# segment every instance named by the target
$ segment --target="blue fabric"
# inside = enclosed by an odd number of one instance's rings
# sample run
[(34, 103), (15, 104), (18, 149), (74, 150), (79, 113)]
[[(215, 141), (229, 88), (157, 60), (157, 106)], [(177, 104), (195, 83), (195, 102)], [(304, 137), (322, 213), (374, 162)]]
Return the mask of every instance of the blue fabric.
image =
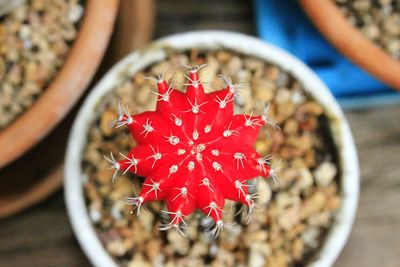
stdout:
[(392, 91), (387, 86), (380, 82), (352, 63), (336, 51), (321, 35), (309, 21), (295, 0), (254, 0), (255, 2), (258, 32), (261, 38), (286, 50), (298, 57), (313, 69), (328, 86), (335, 96), (340, 97), (367, 95), (373, 93), (378, 93)]

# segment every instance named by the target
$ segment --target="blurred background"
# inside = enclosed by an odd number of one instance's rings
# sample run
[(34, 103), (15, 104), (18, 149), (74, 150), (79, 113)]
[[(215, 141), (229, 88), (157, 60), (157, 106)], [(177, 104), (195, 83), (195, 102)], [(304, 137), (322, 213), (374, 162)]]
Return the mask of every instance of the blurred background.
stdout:
[[(90, 266), (73, 235), (67, 216), (63, 197), (62, 172), (66, 141), (74, 117), (85, 95), (114, 63), (135, 48), (141, 47), (153, 39), (186, 31), (216, 29), (239, 32), (258, 37), (282, 48), (297, 56), (313, 69), (328, 86), (344, 109), (356, 141), (361, 167), (361, 192), (358, 212), (350, 239), (335, 266), (398, 266), (400, 259), (400, 211), (398, 207), (400, 182), (400, 97), (398, 91), (400, 84), (397, 79), (400, 62), (400, 1), (366, 0), (336, 1), (341, 11), (366, 37), (384, 50), (389, 57), (374, 61), (375, 54), (367, 55), (369, 59), (365, 63), (351, 48), (340, 46), (340, 42), (314, 14), (313, 7), (306, 1), (278, 0), (194, 0), (190, 1), (176, 0), (121, 0), (118, 8), (118, 1), (84, 1), (51, 0), (1, 1), (0, 7), (0, 140), (0, 196), (0, 266)], [(49, 27), (49, 32), (58, 30), (49, 26), (59, 22), (64, 34), (48, 36), (58, 44), (50, 47), (39, 33), (36, 41), (31, 29), (19, 30), (24, 20), (40, 28)], [(34, 57), (38, 65), (32, 64), (25, 68), (38, 70), (32, 77), (25, 75), (29, 82), (18, 81), (19, 68), (8, 69), (9, 63)], [(30, 107), (42, 92), (40, 88), (48, 86), (60, 96), (43, 93), (49, 100)], [(9, 14), (10, 2), (17, 5), (26, 5), (29, 11)], [(395, 78), (379, 74), (382, 68), (394, 73)], [(24, 83), (23, 89), (13, 96), (13, 87)], [(28, 122), (52, 126), (47, 129), (31, 126)], [(57, 115), (51, 116), (50, 110), (60, 104)], [(374, 9), (379, 22), (365, 10)], [(37, 136), (25, 137), (22, 133), (33, 131)], [(15, 45), (18, 38), (24, 41), (22, 47)], [(72, 72), (81, 67), (83, 76)], [(32, 43), (27, 42), (24, 36), (32, 36)], [(45, 49), (52, 49), (51, 53), (44, 53)], [(19, 49), (25, 50), (18, 57)], [(46, 17), (40, 22), (39, 16)], [(375, 57), (381, 59), (379, 52)], [(63, 7), (63, 1), (69, 6)], [(47, 117), (39, 117), (47, 113)]]

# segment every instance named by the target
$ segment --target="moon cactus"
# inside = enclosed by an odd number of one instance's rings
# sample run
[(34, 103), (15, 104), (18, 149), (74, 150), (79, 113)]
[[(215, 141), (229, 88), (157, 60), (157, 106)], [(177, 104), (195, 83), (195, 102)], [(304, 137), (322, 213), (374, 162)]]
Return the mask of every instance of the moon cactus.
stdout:
[(162, 78), (153, 78), (158, 84), (156, 111), (148, 111), (132, 116), (127, 108), (120, 107), (120, 114), (115, 122), (116, 127), (127, 126), (132, 136), (138, 143), (122, 160), (116, 161), (113, 156), (107, 158), (115, 169), (114, 180), (118, 172), (128, 172), (145, 177), (140, 194), (136, 197), (130, 197), (126, 200), (136, 207), (138, 215), (142, 204), (151, 201), (166, 201), (168, 213), (171, 219), (162, 229), (175, 228), (180, 231), (180, 225), (186, 224), (185, 217), (197, 209), (214, 220), (213, 233), (217, 235), (223, 227), (222, 213), (226, 199), (242, 203), (251, 212), (255, 206), (255, 194), (249, 194), (249, 180), (259, 176), (267, 177), (273, 174), (268, 162), (268, 158), (258, 154), (253, 147), (262, 126), (269, 123), (266, 109), (263, 115), (259, 116), (241, 114), (233, 115), (234, 98), (239, 94), (238, 85), (225, 78), (227, 84), (226, 88), (210, 93), (205, 92), (198, 73), (200, 67), (190, 67), (185, 93), (175, 89)]

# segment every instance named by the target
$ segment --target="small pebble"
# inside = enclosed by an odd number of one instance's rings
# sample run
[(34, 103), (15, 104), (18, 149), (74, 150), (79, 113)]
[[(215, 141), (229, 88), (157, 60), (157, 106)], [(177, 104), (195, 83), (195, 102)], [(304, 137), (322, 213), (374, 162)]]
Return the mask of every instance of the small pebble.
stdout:
[(256, 267), (261, 267), (265, 266), (267, 257), (271, 252), (269, 246), (265, 243), (253, 242), (250, 246), (249, 263), (248, 261), (249, 266)]
[(167, 233), (167, 237), (169, 242), (172, 246), (177, 254), (184, 255), (186, 255), (189, 251), (190, 247), (189, 246), (189, 239), (182, 235), (177, 232), (178, 231), (172, 230)]
[(330, 184), (336, 175), (337, 173), (337, 168), (333, 163), (329, 162), (323, 162), (314, 172), (315, 179), (317, 184), (323, 187), (324, 187)]
[(115, 240), (107, 243), (106, 248), (109, 253), (114, 256), (123, 256), (127, 251), (126, 247), (121, 240)]

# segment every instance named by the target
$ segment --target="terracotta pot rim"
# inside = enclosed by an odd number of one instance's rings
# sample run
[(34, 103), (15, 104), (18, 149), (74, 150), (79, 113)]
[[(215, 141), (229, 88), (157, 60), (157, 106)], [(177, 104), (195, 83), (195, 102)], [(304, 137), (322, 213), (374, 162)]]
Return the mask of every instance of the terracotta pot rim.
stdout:
[(94, 74), (105, 52), (112, 30), (118, 7), (118, 0), (104, 0), (101, 5), (95, 1), (87, 1), (84, 15), (78, 35), (62, 67), (50, 84), (36, 102), (7, 127), (0, 132), (0, 146), (2, 150), (0, 154), (0, 168), (6, 165), (20, 156), (40, 141), (61, 121), (83, 93)]
[(324, 106), (328, 116), (333, 136), (337, 145), (341, 167), (341, 187), (342, 205), (338, 211), (332, 226), (321, 249), (315, 260), (307, 266), (320, 267), (331, 266), (344, 246), (350, 233), (357, 207), (359, 192), (359, 168), (357, 154), (353, 138), (348, 124), (339, 106), (328, 89), (318, 77), (303, 63), (283, 50), (252, 37), (241, 34), (222, 31), (199, 31), (173, 35), (159, 40), (141, 50), (131, 53), (110, 69), (86, 99), (75, 120), (69, 139), (65, 161), (64, 190), (68, 214), (75, 234), (82, 248), (94, 266), (118, 266), (112, 258), (106, 251), (97, 235), (88, 215), (84, 197), (83, 184), (85, 177), (81, 168), (83, 150), (86, 143), (90, 123), (94, 118), (94, 110), (100, 99), (107, 93), (111, 91), (119, 80), (127, 75), (131, 75), (152, 64), (165, 58), (168, 50), (183, 50), (193, 48), (212, 50), (225, 48), (240, 53), (255, 56), (265, 61), (278, 65), (290, 73), (304, 85), (305, 90)]
[(310, 19), (322, 34), (343, 54), (356, 64), (381, 81), (395, 89), (400, 90), (400, 61), (393, 58), (384, 50), (375, 44), (362, 34), (359, 29), (349, 23), (345, 17), (333, 2), (332, 0), (300, 0), (299, 2)]

